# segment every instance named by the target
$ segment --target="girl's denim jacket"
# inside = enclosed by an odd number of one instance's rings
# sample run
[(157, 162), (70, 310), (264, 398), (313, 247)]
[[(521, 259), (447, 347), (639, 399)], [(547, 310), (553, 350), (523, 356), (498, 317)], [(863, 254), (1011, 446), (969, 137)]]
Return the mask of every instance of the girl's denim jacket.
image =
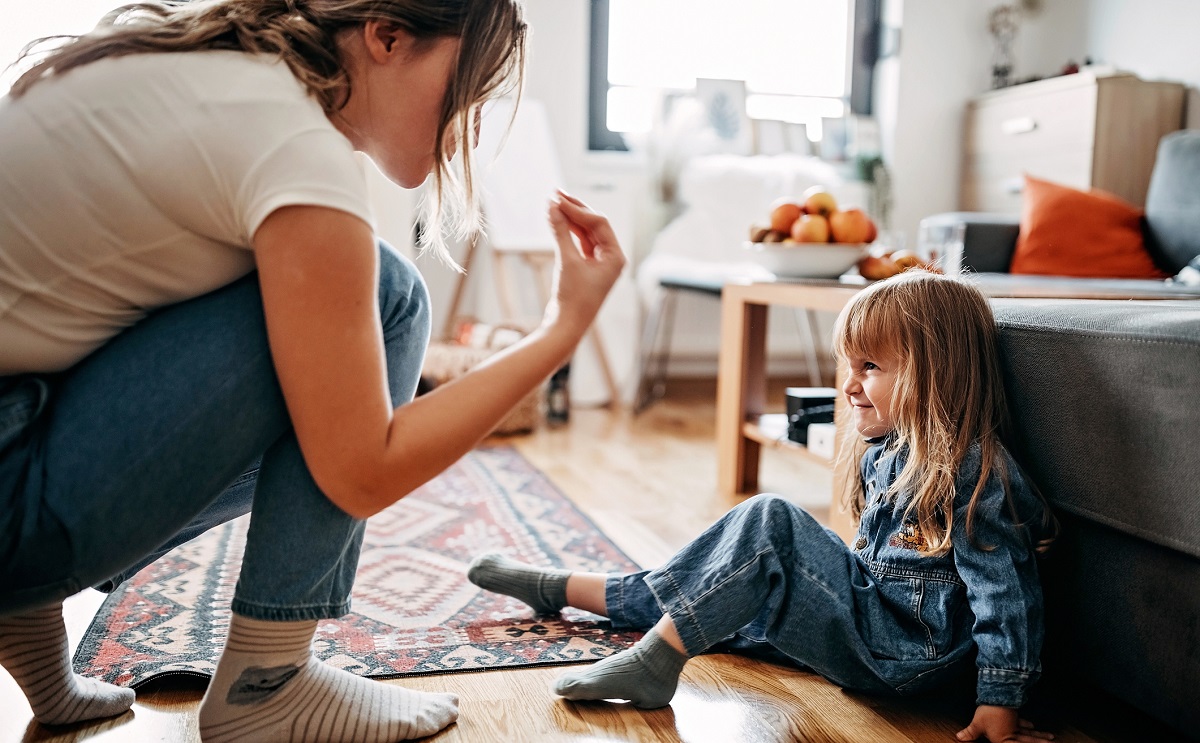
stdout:
[(1040, 673), (1040, 653), (1044, 635), (1042, 597), (1032, 529), (1016, 524), (1014, 512), (1025, 525), (1039, 524), (1044, 502), (1031, 490), (1007, 450), (1002, 455), (1008, 472), (1010, 503), (998, 472), (992, 472), (976, 506), (970, 538), (966, 528), (968, 505), (980, 475), (980, 446), (975, 443), (962, 463), (956, 480), (951, 551), (941, 556), (931, 556), (914, 518), (905, 519), (906, 493), (894, 499), (885, 496), (906, 462), (907, 448), (897, 448), (890, 436), (870, 447), (860, 462), (866, 501), (853, 549), (874, 576), (890, 614), (882, 633), (900, 633), (890, 639), (909, 654), (923, 646), (927, 661), (947, 661), (968, 657), (974, 645), (978, 670), (977, 703), (1019, 708)]

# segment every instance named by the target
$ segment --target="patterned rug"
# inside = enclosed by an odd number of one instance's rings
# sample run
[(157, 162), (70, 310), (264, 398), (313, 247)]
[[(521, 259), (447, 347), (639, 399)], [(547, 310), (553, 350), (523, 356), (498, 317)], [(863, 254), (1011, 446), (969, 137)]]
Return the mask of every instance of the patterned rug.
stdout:
[[(561, 617), (537, 618), (529, 607), (514, 599), (479, 590), (465, 579), (466, 566), (476, 553), (495, 549), (524, 562), (592, 571), (632, 571), (638, 568), (541, 473), (511, 447), (478, 448), (434, 480), (368, 522), (349, 616), (319, 623), (314, 649), (320, 658), (362, 676), (385, 677), (585, 662), (605, 657), (632, 644), (641, 633), (611, 633), (608, 623), (589, 613), (568, 608)], [(77, 672), (131, 688), (169, 676), (210, 677), (228, 629), (230, 603), (241, 560), (248, 520), (244, 516), (179, 547), (136, 575), (105, 600), (79, 646), (73, 663)]]

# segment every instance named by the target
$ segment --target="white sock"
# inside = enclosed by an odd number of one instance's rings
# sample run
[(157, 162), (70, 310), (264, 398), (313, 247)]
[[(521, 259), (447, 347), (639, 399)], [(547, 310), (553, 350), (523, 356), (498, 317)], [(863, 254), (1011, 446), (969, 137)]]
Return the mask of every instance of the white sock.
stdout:
[(423, 693), (353, 675), (320, 662), (311, 653), (310, 647), (317, 621), (269, 622), (236, 615), (232, 616), (228, 639), (199, 712), (201, 738), (210, 743), (237, 741), (276, 741), (294, 743), (387, 743), (432, 735), (458, 718), (458, 699), (456, 695)]
[(60, 603), (19, 616), (0, 618), (0, 663), (14, 678), (25, 694), (37, 720), (46, 725), (60, 725), (119, 715), (128, 710), (136, 699), (134, 691), (75, 674), (72, 669), (68, 649), (68, 641)]

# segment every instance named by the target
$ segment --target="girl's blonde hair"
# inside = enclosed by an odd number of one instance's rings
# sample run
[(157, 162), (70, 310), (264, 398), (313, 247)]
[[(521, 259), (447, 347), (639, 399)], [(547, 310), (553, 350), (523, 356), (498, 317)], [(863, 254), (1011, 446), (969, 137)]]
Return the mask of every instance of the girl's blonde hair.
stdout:
[[(893, 398), (894, 448), (908, 447), (907, 462), (885, 497), (911, 494), (904, 518), (914, 518), (933, 555), (944, 554), (951, 548), (956, 476), (973, 443), (980, 444), (981, 470), (966, 513), (967, 533), (971, 535), (976, 506), (990, 476), (997, 474), (1008, 492), (1009, 478), (1003, 453), (1009, 425), (995, 320), (988, 301), (978, 289), (963, 280), (919, 270), (912, 270), (872, 285), (855, 295), (839, 316), (834, 336), (834, 354), (840, 363), (850, 357), (888, 359), (897, 368)], [(868, 444), (848, 426), (837, 465), (848, 490), (841, 494), (857, 518), (864, 507), (863, 483), (859, 463)], [(1043, 507), (1043, 528), (1052, 526), (1053, 516)], [(1018, 520), (1010, 499), (1010, 514)]]
[[(373, 20), (392, 23), (420, 41), (452, 36), (462, 39), (458, 62), (443, 102), (434, 152), (441, 153), (435, 173), (435, 189), (426, 201), (425, 225), (441, 225), (452, 208), (456, 230), (463, 236), (479, 228), (479, 207), (471, 153), (476, 107), (487, 100), (511, 92), (519, 93), (523, 85), (527, 29), (520, 0), (194, 0), (190, 2), (166, 1), (130, 3), (107, 14), (93, 31), (80, 36), (58, 36), (37, 40), (26, 47), (17, 63), (34, 56), (39, 58), (13, 84), (10, 95), (17, 98), (45, 78), (103, 58), (133, 54), (221, 49), (273, 55), (283, 61), (331, 117), (350, 99), (350, 84), (337, 43), (338, 34)], [(422, 229), (422, 249), (432, 248), (450, 264), (441, 229)], [(446, 155), (455, 148), (462, 156), (462, 178), (457, 178)], [(37, 51), (47, 42), (65, 42), (45, 52)]]

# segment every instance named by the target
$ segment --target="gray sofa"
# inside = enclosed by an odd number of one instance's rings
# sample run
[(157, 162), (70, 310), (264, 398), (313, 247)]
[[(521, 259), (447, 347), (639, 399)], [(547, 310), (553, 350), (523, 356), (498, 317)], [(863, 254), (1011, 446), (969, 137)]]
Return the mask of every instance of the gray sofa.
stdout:
[[(1200, 289), (1167, 285), (1162, 282), (1005, 276), (1016, 235), (1016, 220), (987, 215), (957, 214), (934, 218), (964, 223), (964, 261), (990, 289), (1028, 285), (1027, 297), (1066, 292), (1113, 299), (994, 299), (1015, 425), (1014, 453), (1049, 499), (1062, 525), (1062, 535), (1043, 567), (1048, 622), (1043, 693), (1079, 688), (1081, 682), (1108, 692), (1192, 738), (1200, 729), (1200, 446)], [(1146, 236), (1157, 262), (1173, 274), (1200, 253), (1200, 130), (1170, 134), (1161, 144), (1147, 202)]]
[(1072, 690), (1078, 679), (1096, 685), (1190, 736), (1200, 729), (1200, 448), (1200, 301), (1149, 301), (994, 299), (1015, 426), (1015, 455), (1049, 499), (1062, 525), (1061, 537), (1044, 565), (1047, 624), (1044, 683), (1050, 694)]

